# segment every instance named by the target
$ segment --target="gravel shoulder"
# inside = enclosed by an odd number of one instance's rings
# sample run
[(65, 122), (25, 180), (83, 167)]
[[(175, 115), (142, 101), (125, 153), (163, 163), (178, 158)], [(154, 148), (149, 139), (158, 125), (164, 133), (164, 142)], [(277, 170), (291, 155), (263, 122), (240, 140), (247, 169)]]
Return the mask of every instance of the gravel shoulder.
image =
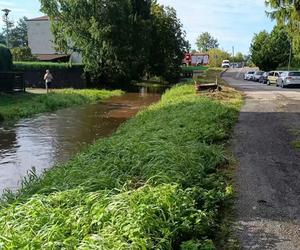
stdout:
[(232, 144), (233, 150), (239, 165), (236, 171), (236, 182), (238, 194), (235, 205), (236, 211), (236, 230), (242, 249), (300, 249), (300, 150), (293, 147), (291, 143), (296, 140), (300, 140), (300, 89), (281, 89), (274, 86), (266, 86), (258, 83), (242, 81), (243, 72), (238, 70), (230, 70), (222, 76), (229, 84), (245, 93), (245, 103), (241, 111), (238, 123), (235, 129)]

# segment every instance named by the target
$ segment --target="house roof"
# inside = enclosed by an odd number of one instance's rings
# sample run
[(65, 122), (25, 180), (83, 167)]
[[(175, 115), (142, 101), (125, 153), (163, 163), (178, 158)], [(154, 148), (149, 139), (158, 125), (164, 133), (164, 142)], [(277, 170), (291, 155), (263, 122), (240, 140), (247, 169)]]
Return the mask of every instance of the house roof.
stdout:
[(61, 54), (35, 54), (34, 56), (40, 61), (51, 61), (59, 59), (67, 58), (71, 55)]
[(49, 19), (50, 18), (46, 15), (44, 16), (39, 17), (30, 19), (26, 20), (28, 21), (48, 21)]

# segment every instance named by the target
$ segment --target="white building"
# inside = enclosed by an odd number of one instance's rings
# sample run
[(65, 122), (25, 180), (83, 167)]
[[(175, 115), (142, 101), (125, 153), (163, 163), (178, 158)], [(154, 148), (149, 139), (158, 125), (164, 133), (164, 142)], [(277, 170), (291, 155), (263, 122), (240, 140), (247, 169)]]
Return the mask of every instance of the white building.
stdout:
[(63, 54), (55, 50), (53, 40), (54, 42), (54, 37), (51, 31), (51, 25), (48, 16), (44, 16), (40, 17), (27, 20), (28, 36), (28, 43), (33, 55), (35, 55), (39, 61), (70, 61), (74, 63), (81, 63), (82, 59), (81, 55), (75, 52), (68, 54)]

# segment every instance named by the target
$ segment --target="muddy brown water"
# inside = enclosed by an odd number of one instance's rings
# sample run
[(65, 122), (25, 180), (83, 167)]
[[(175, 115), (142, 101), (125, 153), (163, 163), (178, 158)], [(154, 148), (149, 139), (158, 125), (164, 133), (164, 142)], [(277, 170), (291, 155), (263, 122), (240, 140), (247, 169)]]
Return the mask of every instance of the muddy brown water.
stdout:
[(154, 88), (140, 87), (139, 92), (131, 93), (127, 93), (119, 97), (114, 97), (101, 103), (65, 109), (52, 113), (46, 113), (34, 118), (20, 120), (13, 124), (0, 124), (0, 197), (5, 189), (16, 191), (21, 184), (22, 179), (34, 168), (38, 176), (46, 169), (50, 168), (56, 164), (65, 162), (85, 147), (100, 138), (105, 137), (110, 135), (124, 122), (135, 115), (139, 110), (159, 100), (165, 88)]

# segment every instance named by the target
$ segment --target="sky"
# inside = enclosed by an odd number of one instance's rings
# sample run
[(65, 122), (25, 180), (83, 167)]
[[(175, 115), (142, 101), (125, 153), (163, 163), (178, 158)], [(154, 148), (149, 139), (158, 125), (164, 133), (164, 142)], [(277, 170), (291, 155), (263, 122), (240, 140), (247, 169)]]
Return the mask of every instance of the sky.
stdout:
[[(231, 53), (233, 45), (236, 52), (248, 53), (253, 34), (265, 29), (265, 30), (270, 31), (274, 25), (265, 14), (266, 9), (263, 0), (192, 0), (158, 0), (159, 3), (171, 6), (175, 8), (180, 19), (187, 34), (187, 39), (191, 42), (192, 48), (196, 48), (195, 44), (197, 36), (203, 32), (208, 32), (213, 36), (218, 39), (221, 48)], [(30, 18), (37, 17), (43, 15), (39, 10), (40, 8), (39, 0), (0, 0), (0, 9), (7, 8), (12, 9), (11, 17), (15, 22), (21, 17), (26, 16)], [(0, 28), (4, 25), (1, 19)]]

